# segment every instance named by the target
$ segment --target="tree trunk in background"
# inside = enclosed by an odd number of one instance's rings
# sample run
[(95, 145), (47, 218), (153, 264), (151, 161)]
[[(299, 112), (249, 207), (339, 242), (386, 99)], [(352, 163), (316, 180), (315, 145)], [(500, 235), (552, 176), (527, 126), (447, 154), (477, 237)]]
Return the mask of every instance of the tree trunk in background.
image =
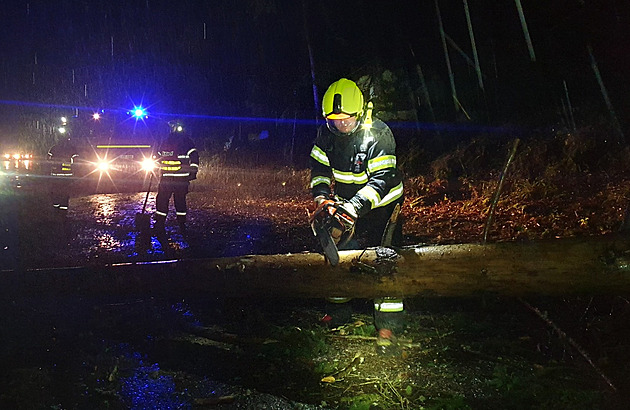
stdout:
[(591, 64), (593, 70), (598, 83), (600, 87), (600, 91), (608, 109), (613, 125), (619, 136), (621, 144), (625, 145), (625, 137), (611, 101), (609, 97), (607, 89), (604, 84), (603, 80), (601, 76), (597, 62), (594, 56), (592, 51), (592, 47), (589, 45), (587, 48)]
[(607, 236), (486, 244), (434, 245), (405, 248), (392, 258), (385, 258), (386, 248), (340, 252), (340, 264), (334, 268), (327, 264), (322, 255), (313, 253), (278, 255), (258, 255), (226, 258), (121, 264), (101, 267), (88, 267), (26, 271), (7, 271), (0, 273), (0, 287), (6, 297), (56, 295), (149, 297), (242, 296), (324, 297), (341, 296), (369, 298), (381, 296), (464, 296), (484, 292), (515, 296), (540, 295), (621, 295), (630, 293), (630, 235), (626, 232)]
[(450, 59), (447, 46), (446, 35), (443, 27), (442, 20), (439, 7), (438, 0), (435, 0), (435, 5), (438, 24), (446, 64), (449, 77), (450, 84), (452, 96), (454, 107), (456, 113), (460, 111), (460, 105), (457, 96), (453, 71), (452, 71)]
[(531, 39), (526, 21), (521, 2), (520, 0), (515, 0), (516, 5), (518, 13), (524, 35), (528, 49), (531, 61), (534, 62), (536, 61), (536, 57), (535, 53)]

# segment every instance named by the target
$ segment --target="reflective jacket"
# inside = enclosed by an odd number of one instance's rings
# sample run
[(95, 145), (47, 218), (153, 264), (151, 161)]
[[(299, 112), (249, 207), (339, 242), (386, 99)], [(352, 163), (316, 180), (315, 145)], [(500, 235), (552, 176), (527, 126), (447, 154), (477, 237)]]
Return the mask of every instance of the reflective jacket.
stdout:
[(48, 158), (51, 163), (51, 176), (60, 177), (73, 177), (73, 167), (74, 159), (79, 155), (76, 146), (67, 138), (51, 148), (48, 153)]
[(185, 180), (195, 179), (199, 168), (199, 154), (192, 141), (189, 137), (179, 134), (170, 134), (168, 138), (162, 143), (157, 154), (162, 177), (170, 177)]
[(343, 199), (350, 200), (355, 206), (359, 217), (366, 214), (372, 209), (385, 206), (403, 197), (402, 178), (396, 167), (396, 142), (390, 129), (382, 120), (375, 119), (371, 125), (361, 124), (357, 130), (349, 135), (338, 136), (334, 134), (325, 126), (321, 127), (311, 152), (311, 189), (314, 197), (322, 195), (328, 197), (332, 191), (331, 187), (334, 180), (334, 194)]

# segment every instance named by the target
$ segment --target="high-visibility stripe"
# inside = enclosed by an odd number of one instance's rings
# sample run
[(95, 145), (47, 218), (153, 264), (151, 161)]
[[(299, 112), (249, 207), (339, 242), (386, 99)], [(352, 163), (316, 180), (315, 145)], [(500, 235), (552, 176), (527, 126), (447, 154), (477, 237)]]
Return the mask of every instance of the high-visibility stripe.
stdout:
[(357, 193), (370, 201), (372, 208), (376, 208), (385, 206), (402, 197), (403, 193), (403, 186), (402, 181), (400, 184), (390, 190), (386, 196), (382, 198), (380, 196), (376, 190), (370, 186), (366, 186), (362, 188)]
[(318, 162), (328, 167), (330, 166), (330, 163), (328, 157), (325, 152), (321, 150), (318, 146), (315, 145), (312, 149), (310, 155), (313, 158)]
[(374, 302), (374, 310), (382, 312), (388, 312), (392, 313), (404, 311), (404, 305), (402, 300), (382, 300)]
[(156, 214), (157, 215), (166, 217), (167, 215), (167, 213), (156, 210), (155, 212)]
[(177, 172), (175, 171), (181, 171), (182, 167), (182, 162), (178, 160), (161, 160), (160, 163), (160, 169), (161, 169), (164, 176), (176, 176)]
[(402, 181), (400, 184), (390, 190), (390, 191), (377, 205), (377, 207), (382, 207), (388, 205), (396, 200), (401, 198), (403, 194), (404, 191)]
[(347, 297), (328, 297), (327, 300), (332, 303), (345, 303), (351, 300), (353, 298)]
[(352, 184), (364, 184), (368, 182), (368, 175), (364, 172), (358, 173), (346, 172), (333, 169), (333, 175), (336, 181), (341, 183)]
[(95, 147), (99, 149), (120, 148), (151, 148), (151, 145), (142, 145), (132, 144), (128, 145), (122, 144), (118, 144), (116, 145), (98, 145)]
[(187, 212), (176, 212), (176, 215), (179, 216), (186, 216), (187, 214)]
[(190, 173), (188, 172), (184, 173), (162, 173), (163, 176), (183, 177), (187, 177), (190, 176)]
[(362, 188), (357, 192), (357, 193), (370, 201), (372, 208), (376, 208), (377, 205), (380, 201), (380, 196), (376, 190), (370, 186), (366, 186)]
[(311, 180), (310, 187), (311, 188), (319, 184), (325, 184), (329, 186), (331, 185), (331, 180), (329, 177), (321, 176), (316, 176)]
[(385, 155), (369, 160), (367, 165), (367, 169), (369, 173), (373, 173), (380, 170), (388, 168), (392, 168), (396, 167), (396, 157), (393, 155)]

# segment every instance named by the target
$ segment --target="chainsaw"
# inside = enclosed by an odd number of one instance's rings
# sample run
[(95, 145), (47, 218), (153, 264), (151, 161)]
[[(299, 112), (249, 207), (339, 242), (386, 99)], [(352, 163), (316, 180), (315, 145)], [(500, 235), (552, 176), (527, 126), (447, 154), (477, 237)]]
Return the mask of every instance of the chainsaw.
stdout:
[(339, 257), (337, 243), (345, 244), (350, 240), (354, 232), (352, 228), (348, 229), (349, 226), (353, 226), (354, 222), (351, 217), (346, 214), (345, 210), (332, 200), (324, 200), (310, 216), (310, 223), (314, 234), (318, 240), (326, 257), (332, 266), (336, 266), (339, 262)]

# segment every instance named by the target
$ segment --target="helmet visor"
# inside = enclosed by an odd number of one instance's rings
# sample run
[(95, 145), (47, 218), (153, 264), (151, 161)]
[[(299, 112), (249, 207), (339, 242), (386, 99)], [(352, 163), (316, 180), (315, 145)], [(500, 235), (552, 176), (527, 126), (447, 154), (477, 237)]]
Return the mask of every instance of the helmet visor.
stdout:
[(352, 116), (350, 115), (345, 113), (333, 114), (335, 113), (331, 113), (326, 116), (327, 119), (338, 119), (338, 120), (350, 118)]
[(345, 134), (349, 134), (356, 130), (358, 126), (359, 122), (356, 116), (349, 116), (344, 114), (346, 118), (331, 118), (337, 115), (333, 115), (326, 118), (327, 127), (334, 133)]

